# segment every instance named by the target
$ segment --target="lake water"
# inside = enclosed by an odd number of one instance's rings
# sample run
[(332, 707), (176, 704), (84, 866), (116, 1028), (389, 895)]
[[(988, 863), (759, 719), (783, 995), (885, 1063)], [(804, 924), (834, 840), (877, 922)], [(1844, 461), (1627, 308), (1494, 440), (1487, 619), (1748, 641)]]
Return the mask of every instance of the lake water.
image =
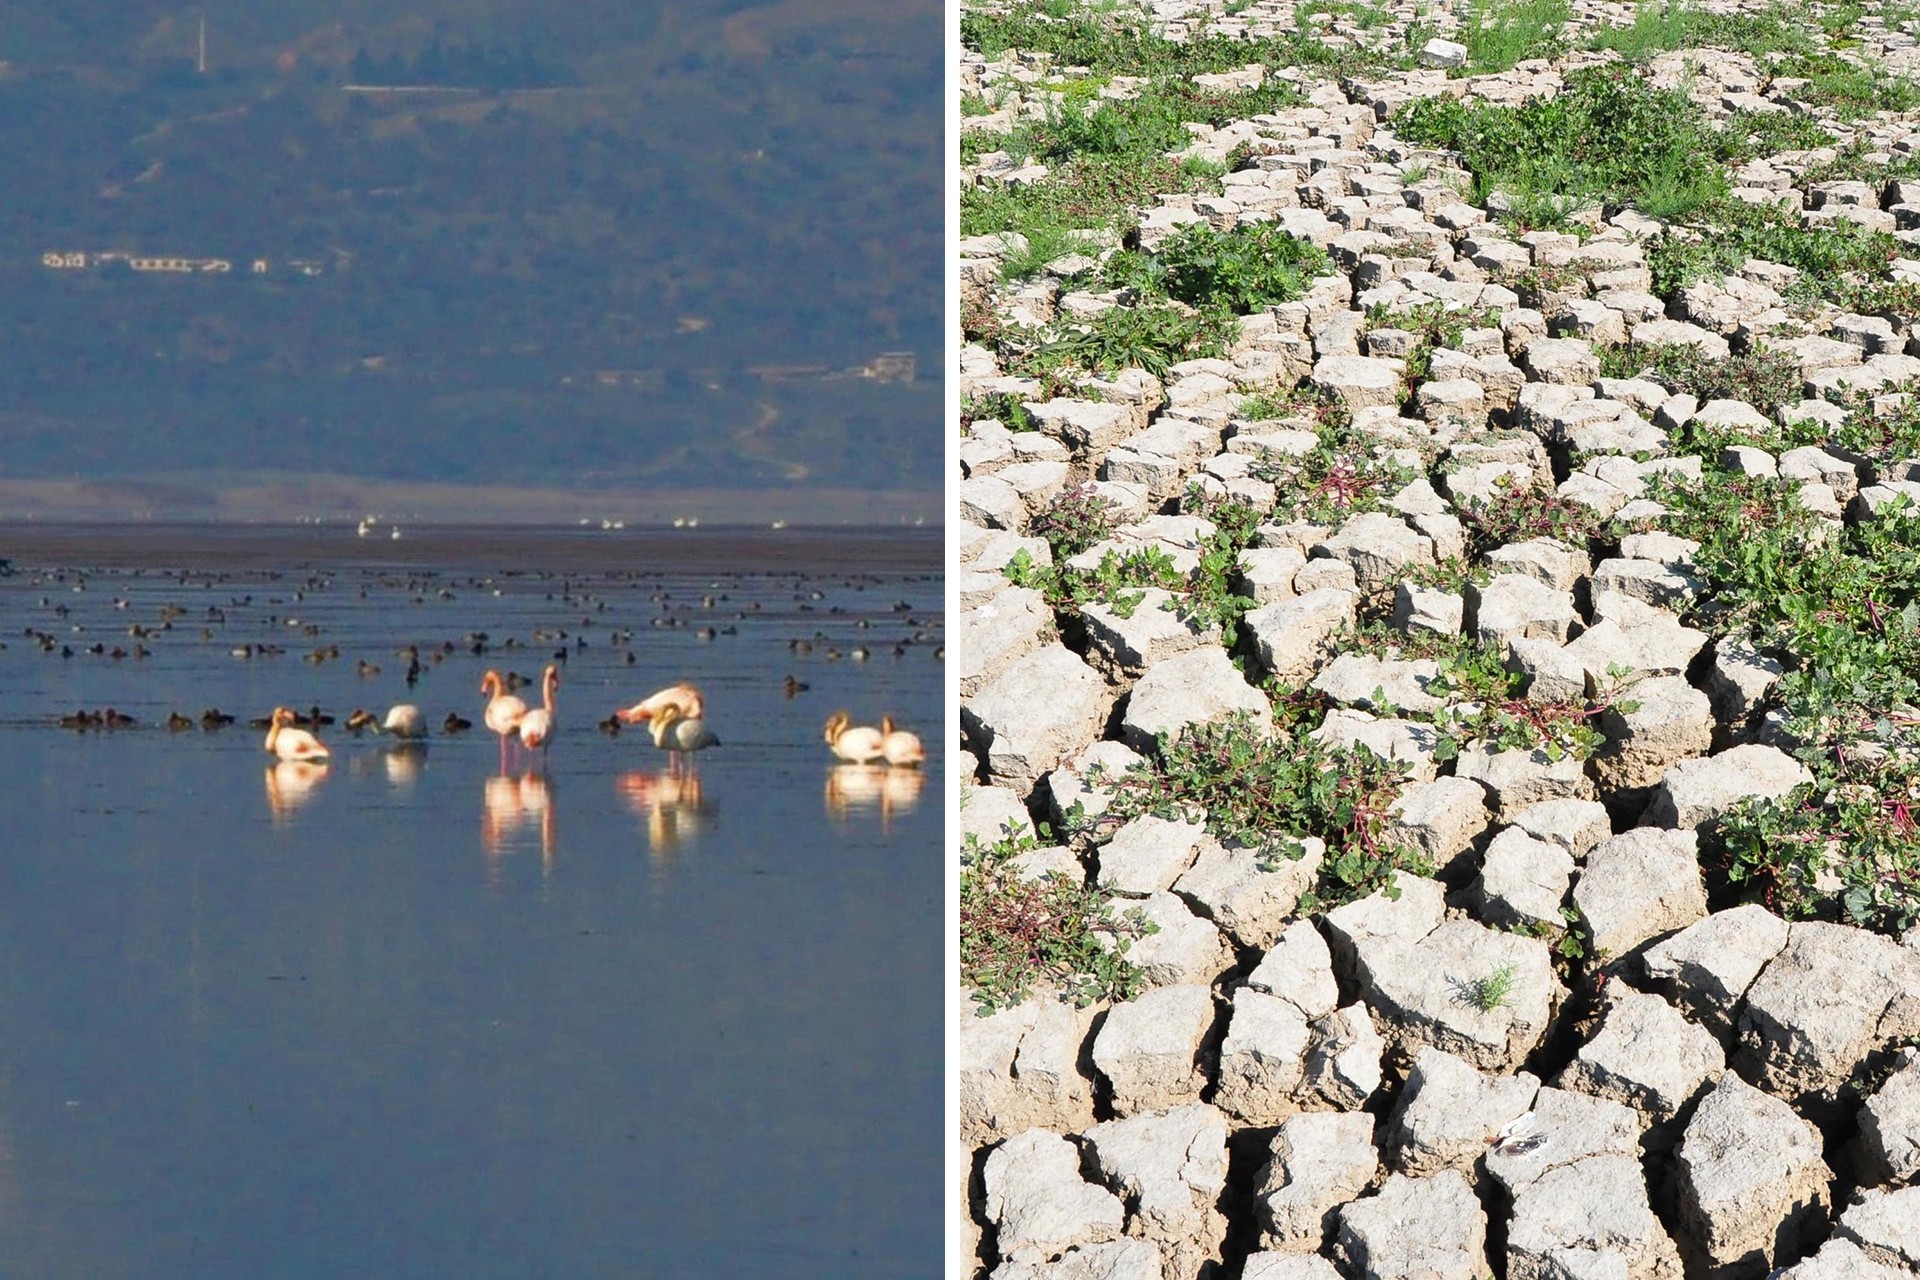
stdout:
[[(0, 529), (0, 643), (0, 1276), (897, 1277), (939, 1274), (942, 1214), (942, 627), (939, 535), (409, 531), (402, 542), (355, 539), (352, 530), (68, 530)], [(435, 731), (422, 752), (326, 727), (327, 768), (274, 766), (249, 720), (280, 704), (335, 713), (418, 703)], [(557, 702), (562, 728), (547, 758), (501, 763), (478, 686), (488, 667), (532, 676), (565, 651)], [(677, 780), (644, 732), (595, 729), (613, 708), (683, 677), (700, 682), (720, 745)], [(835, 769), (819, 729), (840, 706), (867, 724), (890, 712), (927, 744), (921, 771)], [(140, 725), (111, 731), (61, 729), (61, 715), (111, 706)], [(240, 718), (216, 733), (197, 726), (208, 707)], [(417, 686), (404, 684), (407, 644), (423, 655)], [(440, 733), (449, 710), (475, 722), (464, 736)]]

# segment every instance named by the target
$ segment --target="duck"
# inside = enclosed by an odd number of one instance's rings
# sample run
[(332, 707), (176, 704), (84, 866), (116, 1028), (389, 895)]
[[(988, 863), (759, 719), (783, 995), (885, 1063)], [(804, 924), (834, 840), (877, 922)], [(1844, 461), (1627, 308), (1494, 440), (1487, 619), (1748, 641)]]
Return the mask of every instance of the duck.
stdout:
[(617, 712), (598, 722), (598, 728), (610, 737), (618, 737), (623, 725)]
[(554, 694), (560, 682), (558, 665), (548, 664), (542, 675), (543, 706), (526, 712), (517, 725), (518, 734), (523, 745), (544, 750), (548, 747), (557, 728), (557, 716), (554, 700)]
[(124, 728), (133, 727), (137, 722), (134, 717), (119, 712), (111, 707), (107, 707), (102, 715), (101, 720), (107, 728)]
[(200, 724), (202, 729), (209, 732), (232, 725), (235, 721), (235, 717), (216, 708), (207, 708), (201, 713)]
[(677, 705), (666, 705), (651, 718), (650, 732), (656, 747), (668, 751), (674, 763), (680, 765), (685, 754), (721, 745), (720, 740), (707, 728), (702, 718), (685, 716)]
[(450, 735), (461, 733), (469, 730), (473, 727), (471, 720), (461, 716), (456, 712), (450, 711), (443, 722), (443, 732)]
[(307, 730), (293, 727), (297, 715), (291, 708), (278, 707), (270, 718), (270, 727), (265, 740), (265, 749), (282, 760), (315, 762), (328, 760), (330, 753), (326, 746)]
[(880, 731), (882, 735), (882, 753), (889, 766), (917, 767), (925, 761), (925, 746), (917, 735), (905, 730), (897, 729), (891, 716), (884, 715), (881, 722)]
[(178, 712), (172, 712), (166, 722), (166, 728), (171, 732), (181, 732), (193, 728), (194, 722)]
[(378, 729), (378, 722), (373, 713), (363, 708), (356, 708), (347, 718), (344, 726), (347, 730), (357, 735), (364, 730), (370, 728)]
[(798, 681), (792, 674), (788, 674), (783, 683), (783, 691), (786, 698), (791, 699), (799, 694), (809, 690), (810, 684)]
[(844, 710), (838, 710), (825, 722), (824, 740), (838, 758), (855, 763), (870, 763), (883, 758), (884, 738), (880, 730), (869, 727), (852, 727), (849, 714)]
[(683, 721), (700, 721), (704, 714), (704, 700), (700, 690), (692, 683), (682, 682), (658, 691), (630, 707), (615, 712), (616, 716), (625, 723), (640, 723), (651, 719), (670, 706), (678, 711)]

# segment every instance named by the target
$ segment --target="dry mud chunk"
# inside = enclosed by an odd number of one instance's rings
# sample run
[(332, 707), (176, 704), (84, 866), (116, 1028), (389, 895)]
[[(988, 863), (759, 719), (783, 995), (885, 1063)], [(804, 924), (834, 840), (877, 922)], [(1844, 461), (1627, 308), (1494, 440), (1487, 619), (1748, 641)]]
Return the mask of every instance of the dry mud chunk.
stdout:
[(1785, 794), (1801, 783), (1812, 781), (1806, 767), (1775, 747), (1749, 744), (1737, 746), (1713, 756), (1684, 761), (1667, 770), (1642, 821), (1654, 826), (1673, 828), (1697, 828), (1719, 817), (1739, 801), (1749, 797), (1774, 798)]
[(1695, 1111), (1678, 1151), (1679, 1222), (1695, 1248), (1717, 1267), (1737, 1267), (1735, 1274), (1760, 1275), (1784, 1253), (1790, 1254), (1824, 1226), (1831, 1172), (1821, 1158), (1821, 1135), (1783, 1102), (1749, 1086), (1734, 1073), (1727, 1071)]
[(1857, 1245), (1868, 1258), (1886, 1265), (1906, 1268), (1911, 1273), (1920, 1270), (1920, 1187), (1909, 1187), (1894, 1191), (1870, 1190), (1843, 1213), (1837, 1226), (1836, 1235)]
[(1385, 1045), (1365, 1004), (1355, 1003), (1316, 1019), (1310, 1026), (1310, 1039), (1304, 1080), (1300, 1090), (1301, 1105), (1312, 1109), (1359, 1110), (1380, 1090), (1384, 1080), (1382, 1067)]
[(1508, 1280), (1561, 1280), (1566, 1277), (1618, 1277), (1624, 1280), (1678, 1280), (1682, 1273), (1678, 1249), (1651, 1208), (1645, 1175), (1637, 1158), (1626, 1155), (1602, 1155), (1553, 1168), (1516, 1194), (1507, 1232)]
[(1709, 751), (1714, 723), (1708, 698), (1680, 676), (1652, 677), (1635, 683), (1626, 697), (1633, 710), (1610, 705), (1600, 718), (1600, 728), (1610, 741), (1594, 760), (1596, 779), (1603, 790), (1646, 789), (1658, 783), (1672, 764)]
[(1127, 958), (1139, 966), (1145, 982), (1155, 987), (1211, 982), (1232, 961), (1231, 949), (1214, 925), (1194, 914), (1184, 899), (1170, 892), (1155, 892), (1136, 905), (1141, 914), (1157, 931), (1132, 940)]
[(1575, 868), (1573, 857), (1563, 848), (1534, 838), (1511, 826), (1494, 837), (1487, 848), (1479, 875), (1468, 888), (1468, 895), (1480, 917), (1497, 926), (1547, 927), (1557, 932), (1565, 929), (1561, 910)]
[(1496, 820), (1506, 821), (1517, 811), (1549, 800), (1593, 800), (1597, 792), (1581, 761), (1569, 754), (1555, 761), (1542, 749), (1499, 750), (1478, 740), (1462, 750), (1456, 762), (1455, 776), (1476, 781), (1487, 789)]
[(1406, 786), (1388, 811), (1398, 835), (1412, 842), (1442, 873), (1471, 852), (1474, 843), (1485, 830), (1490, 820), (1485, 801), (1486, 793), (1479, 783), (1465, 778), (1445, 777)]
[(1602, 842), (1587, 855), (1586, 863), (1573, 892), (1574, 903), (1590, 930), (1594, 947), (1614, 957), (1626, 956), (1652, 938), (1686, 927), (1706, 914), (1706, 898), (1698, 861), (1697, 838), (1693, 832), (1638, 828)]
[(1449, 1166), (1470, 1173), (1487, 1148), (1487, 1135), (1498, 1131), (1529, 1110), (1540, 1082), (1527, 1072), (1497, 1077), (1486, 1076), (1461, 1059), (1430, 1047), (1422, 1047), (1417, 1053), (1399, 1101), (1387, 1124), (1383, 1145), (1396, 1169), (1407, 1174), (1426, 1174)]
[(1295, 842), (1302, 852), (1298, 858), (1282, 852), (1266, 853), (1247, 848), (1222, 846), (1218, 841), (1206, 842), (1193, 866), (1173, 885), (1173, 891), (1242, 946), (1264, 950), (1275, 942), (1292, 919), (1301, 895), (1312, 887), (1324, 854), (1324, 844), (1314, 837)]
[(1860, 1117), (1860, 1152), (1863, 1178), (1869, 1183), (1899, 1185), (1920, 1182), (1920, 1052), (1905, 1050), (1902, 1065), (1885, 1082), (1863, 1108)]
[(1217, 722), (1241, 711), (1250, 714), (1256, 727), (1266, 724), (1272, 708), (1263, 695), (1248, 684), (1222, 648), (1207, 646), (1156, 662), (1133, 688), (1121, 723), (1121, 735), (1140, 752), (1156, 750), (1160, 735), (1175, 743), (1194, 725)]
[(1013, 834), (1034, 835), (1033, 821), (1020, 797), (1006, 788), (983, 786), (971, 786), (962, 788), (960, 816), (962, 838), (972, 834), (983, 845), (992, 845)]
[(1080, 1175), (1080, 1153), (1070, 1141), (1054, 1133), (1034, 1128), (1009, 1139), (987, 1157), (984, 1169), (987, 1219), (997, 1228), (996, 1245), (1002, 1256), (1014, 1260), (1042, 1261), (1073, 1246), (1113, 1240), (1120, 1235), (1124, 1216), (1122, 1201), (1105, 1190), (1087, 1183)]
[(1136, 1000), (1112, 1007), (1092, 1046), (1092, 1057), (1096, 1067), (1111, 1086), (1115, 1111), (1124, 1115), (1171, 1107), (1197, 1100), (1207, 1081), (1196, 1057), (1215, 1016), (1210, 989), (1197, 984), (1162, 987), (1148, 991)]
[(1246, 987), (1234, 992), (1231, 1019), (1221, 1049), (1215, 1105), (1248, 1126), (1277, 1124), (1298, 1110), (1295, 1094), (1302, 1082), (1310, 1032), (1307, 1016), (1290, 1001)]
[(1195, 1276), (1209, 1259), (1216, 1258), (1226, 1231), (1226, 1219), (1217, 1206), (1228, 1172), (1226, 1117), (1212, 1107), (1197, 1103), (1166, 1111), (1098, 1124), (1083, 1135), (1100, 1178), (1123, 1198), (1128, 1210), (1127, 1234), (1157, 1243), (1166, 1258), (1168, 1276)]
[(1312, 549), (1314, 555), (1346, 562), (1353, 570), (1358, 588), (1368, 596), (1380, 596), (1392, 590), (1402, 578), (1419, 566), (1433, 564), (1435, 557), (1433, 540), (1412, 530), (1401, 518), (1383, 513), (1367, 513), (1348, 520), (1337, 533)]
[(1527, 574), (1505, 573), (1483, 587), (1469, 582), (1466, 593), (1466, 629), (1484, 644), (1502, 648), (1511, 640), (1523, 637), (1565, 644), (1581, 622), (1569, 594), (1552, 588)]
[(963, 611), (956, 641), (962, 697), (969, 697), (1024, 656), (1038, 648), (1054, 626), (1054, 619), (1040, 592), (1008, 585), (985, 603)]
[[(1543, 1034), (1559, 992), (1545, 941), (1496, 931), (1466, 919), (1431, 926), (1440, 886), (1416, 877), (1399, 876), (1404, 910), (1380, 893), (1329, 913), (1325, 921), (1341, 961), (1349, 966), (1369, 1005), (1389, 1024), (1390, 1033), (1410, 1047), (1424, 1043), (1456, 1055), (1484, 1070), (1504, 1071), (1524, 1060)], [(1491, 979), (1507, 988), (1496, 1005), (1479, 995)]]
[(1664, 1125), (1716, 1080), (1726, 1065), (1722, 1048), (1709, 1032), (1694, 1024), (1660, 997), (1622, 990), (1613, 994), (1599, 1029), (1555, 1082), (1560, 1088), (1618, 1100), (1643, 1113), (1649, 1125)]
[(1317, 1018), (1337, 1008), (1339, 993), (1328, 946), (1310, 920), (1297, 920), (1288, 926), (1246, 979), (1248, 987), (1288, 1000), (1309, 1018)]
[(1750, 986), (1738, 1023), (1740, 1046), (1734, 1061), (1742, 1073), (1770, 1092), (1800, 1103), (1835, 1103), (1850, 1076), (1869, 1055), (1899, 1038), (1920, 1034), (1920, 953), (1866, 930), (1817, 921), (1791, 924), (1786, 943)]
[(1336, 589), (1319, 589), (1247, 613), (1243, 622), (1262, 667), (1284, 681), (1301, 681), (1314, 674), (1322, 660), (1332, 652), (1334, 637), (1355, 618), (1357, 595)]
[(1090, 1032), (1092, 1011), (1074, 1009), (1041, 993), (1012, 1008), (984, 1017), (964, 1016), (957, 1034), (962, 1132), (964, 1140), (976, 1146), (1032, 1127), (1074, 1132), (1093, 1119), (1091, 1083), (1079, 1073), (1079, 1059)]
[(1303, 1113), (1282, 1122), (1272, 1142), (1270, 1162), (1260, 1171), (1255, 1197), (1262, 1228), (1262, 1247), (1271, 1251), (1311, 1253), (1318, 1249), (1336, 1208), (1362, 1195), (1380, 1171), (1373, 1139), (1373, 1118), (1363, 1113)]
[(1098, 882), (1123, 895), (1139, 897), (1165, 890), (1193, 863), (1206, 833), (1201, 823), (1175, 821), (1145, 814), (1122, 825), (1098, 852)]
[(1105, 682), (1072, 651), (1051, 644), (1019, 660), (977, 693), (961, 710), (963, 727), (972, 749), (984, 759), (993, 778), (1023, 794), (1030, 791), (1041, 775), (1098, 736), (1112, 699)]
[(1178, 611), (1167, 607), (1174, 598), (1164, 590), (1154, 588), (1143, 591), (1136, 605), (1123, 614), (1118, 606), (1091, 602), (1082, 609), (1089, 645), (1115, 668), (1136, 676), (1152, 665), (1179, 654), (1216, 645), (1221, 635), (1219, 625), (1200, 626), (1182, 618)]
[(1754, 979), (1787, 943), (1788, 924), (1758, 904), (1748, 904), (1707, 916), (1646, 950), (1640, 959), (1645, 973), (1668, 997), (1716, 1035), (1725, 1038), (1733, 1029), (1735, 1013)]
[(1411, 1178), (1398, 1174), (1390, 1175), (1377, 1195), (1345, 1205), (1339, 1212), (1335, 1250), (1355, 1275), (1370, 1280), (1417, 1276), (1440, 1280), (1480, 1280), (1487, 1273), (1485, 1213), (1467, 1180), (1458, 1170), (1448, 1169), (1429, 1177)]

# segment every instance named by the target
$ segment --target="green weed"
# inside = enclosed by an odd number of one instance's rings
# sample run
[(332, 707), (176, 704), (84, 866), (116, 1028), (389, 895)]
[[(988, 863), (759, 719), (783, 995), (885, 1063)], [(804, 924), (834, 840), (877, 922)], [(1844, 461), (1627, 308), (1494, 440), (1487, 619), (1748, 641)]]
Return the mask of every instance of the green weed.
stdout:
[(1505, 1006), (1511, 998), (1516, 982), (1517, 972), (1514, 965), (1505, 963), (1488, 976), (1459, 984), (1461, 997), (1467, 1003), (1482, 1012), (1492, 1012)]
[(1315, 837), (1326, 843), (1326, 854), (1315, 891), (1301, 900), (1302, 912), (1324, 910), (1382, 889), (1395, 896), (1395, 873), (1430, 874), (1431, 865), (1417, 849), (1399, 839), (1386, 813), (1405, 780), (1405, 765), (1385, 761), (1362, 748), (1351, 752), (1326, 748), (1310, 737), (1266, 732), (1243, 712), (1226, 720), (1192, 727), (1176, 743), (1163, 743), (1151, 762), (1103, 782), (1113, 788), (1114, 799), (1106, 817), (1119, 822), (1146, 812), (1175, 817), (1204, 814), (1207, 829), (1218, 838), (1259, 850), (1267, 857), (1301, 857), (1300, 838)]
[(1647, 378), (1675, 393), (1692, 394), (1703, 403), (1717, 399), (1742, 399), (1770, 417), (1777, 409), (1800, 400), (1803, 379), (1797, 362), (1786, 354), (1760, 347), (1723, 357), (1708, 357), (1699, 346), (1688, 344), (1657, 344), (1648, 346), (1630, 343), (1602, 347), (1600, 351), (1605, 376)]
[(1494, 190), (1549, 211), (1595, 201), (1609, 207), (1656, 207), (1662, 217), (1677, 217), (1719, 199), (1728, 189), (1723, 171), (1699, 160), (1713, 152), (1714, 130), (1701, 111), (1682, 91), (1655, 89), (1624, 69), (1603, 67), (1570, 73), (1566, 89), (1552, 98), (1534, 98), (1516, 107), (1467, 104), (1457, 99), (1436, 97), (1415, 101), (1394, 114), (1399, 136), (1415, 144), (1445, 147), (1458, 152), (1475, 185), (1474, 199), (1482, 203)]
[(1562, 35), (1571, 15), (1567, 0), (1469, 0), (1460, 12), (1459, 40), (1468, 50), (1467, 72), (1475, 74), (1509, 70), (1522, 60), (1551, 56), (1563, 47)]
[(1317, 445), (1303, 457), (1265, 451), (1251, 469), (1253, 475), (1276, 485), (1280, 494), (1275, 513), (1280, 520), (1336, 525), (1355, 515), (1386, 509), (1387, 500), (1411, 483), (1419, 473), (1401, 461), (1383, 454), (1376, 445), (1352, 432), (1344, 419), (1337, 417), (1319, 424)]
[(1240, 315), (1301, 297), (1316, 277), (1332, 273), (1333, 266), (1325, 252), (1310, 242), (1295, 237), (1271, 223), (1246, 224), (1221, 233), (1203, 222), (1182, 228), (1152, 252), (1116, 254), (1106, 273), (1109, 286), (1124, 287), (1206, 308), (1222, 307)]
[(1056, 983), (1080, 1007), (1100, 1000), (1123, 1001), (1136, 997), (1144, 987), (1143, 971), (1125, 957), (1132, 940), (1158, 931), (1136, 908), (1114, 917), (1112, 892), (1051, 874), (1038, 881), (1020, 875), (1016, 859), (1038, 846), (1032, 835), (1020, 831), (986, 847), (971, 836), (963, 852), (960, 890), (962, 982), (971, 989), (980, 1016), (1022, 1003), (1038, 982)]
[(1114, 504), (1098, 494), (1091, 482), (1071, 486), (1055, 496), (1029, 523), (1029, 532), (1045, 538), (1050, 545), (1054, 561), (1058, 563), (1081, 553), (1110, 536), (1115, 528)]

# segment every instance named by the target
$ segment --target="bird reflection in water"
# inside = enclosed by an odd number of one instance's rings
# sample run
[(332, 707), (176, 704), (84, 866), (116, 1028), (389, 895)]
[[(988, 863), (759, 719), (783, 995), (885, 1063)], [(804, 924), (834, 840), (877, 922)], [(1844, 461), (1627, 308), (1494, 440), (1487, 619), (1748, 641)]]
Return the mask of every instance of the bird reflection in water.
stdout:
[(543, 874), (551, 874), (555, 853), (555, 810), (552, 800), (552, 787), (548, 779), (535, 770), (521, 776), (495, 775), (485, 779), (483, 819), (481, 835), (483, 848), (488, 858), (491, 883), (496, 883), (501, 858), (520, 844), (523, 831), (538, 831)]
[(427, 744), (420, 742), (397, 744), (373, 755), (361, 754), (353, 757), (349, 765), (350, 772), (355, 779), (384, 776), (389, 785), (398, 790), (409, 790), (419, 781), (427, 759)]
[(397, 788), (409, 789), (418, 781), (426, 760), (427, 750), (424, 743), (407, 743), (395, 747), (383, 753), (382, 758), (388, 782)]
[(828, 769), (825, 785), (824, 802), (829, 817), (836, 822), (843, 822), (870, 813), (877, 813), (884, 833), (894, 818), (911, 812), (917, 803), (925, 775), (916, 769), (903, 769), (871, 764), (844, 764)]
[(266, 794), (272, 820), (276, 822), (288, 822), (297, 811), (312, 799), (320, 783), (328, 776), (328, 764), (321, 762), (282, 760), (268, 767), (265, 772)]
[(657, 866), (669, 865), (677, 856), (683, 843), (695, 838), (717, 814), (717, 805), (704, 799), (702, 781), (697, 773), (678, 773), (670, 769), (654, 773), (633, 770), (615, 778), (615, 787), (633, 813), (642, 820), (650, 852)]

